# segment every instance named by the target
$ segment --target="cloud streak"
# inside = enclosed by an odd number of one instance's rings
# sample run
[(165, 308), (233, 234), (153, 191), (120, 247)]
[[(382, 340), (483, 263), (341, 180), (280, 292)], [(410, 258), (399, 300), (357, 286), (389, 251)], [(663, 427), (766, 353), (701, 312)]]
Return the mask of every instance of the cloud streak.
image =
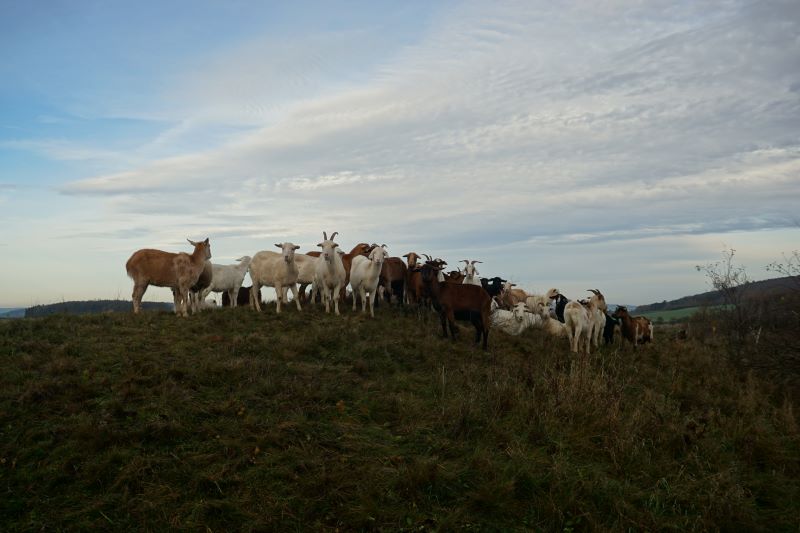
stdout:
[[(381, 25), (324, 32), (278, 40), (271, 36), (257, 37), (216, 50), (202, 66), (168, 75), (161, 99), (140, 110), (141, 116), (168, 118), (168, 125), (126, 155), (103, 147), (83, 147), (46, 139), (5, 141), (3, 148), (37, 151), (55, 159), (74, 161), (137, 156), (116, 170), (88, 175), (58, 188), (66, 197), (96, 201), (106, 212), (145, 217), (126, 238), (141, 237), (202, 222), (198, 230), (255, 247), (260, 240), (284, 232), (287, 238), (312, 241), (322, 228), (334, 228), (355, 241), (364, 238), (448, 250), (549, 246), (579, 250), (600, 244), (791, 227), (800, 184), (800, 18), (792, 2), (749, 3), (642, 3), (624, 1), (554, 4), (545, 2), (463, 3), (433, 15), (413, 39), (381, 35)], [(159, 232), (147, 224), (148, 217), (159, 221)]]

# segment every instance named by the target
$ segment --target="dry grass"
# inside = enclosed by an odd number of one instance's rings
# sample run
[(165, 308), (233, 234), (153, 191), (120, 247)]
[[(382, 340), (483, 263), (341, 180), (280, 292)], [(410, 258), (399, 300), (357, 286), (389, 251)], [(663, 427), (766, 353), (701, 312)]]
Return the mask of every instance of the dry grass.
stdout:
[(5, 530), (113, 529), (118, 530), (209, 529), (213, 531), (248, 530), (605, 530), (796, 530), (800, 511), (800, 439), (793, 400), (774, 385), (732, 367), (718, 349), (700, 342), (665, 340), (637, 352), (608, 348), (589, 357), (571, 357), (565, 346), (533, 330), (515, 339), (493, 331), (488, 355), (472, 347), (467, 333), (456, 344), (440, 338), (436, 317), (381, 308), (375, 321), (348, 312), (338, 318), (315, 312), (254, 313), (246, 309), (224, 310), (182, 320), (164, 312), (0, 321), (0, 352), (5, 368), (0, 383), (0, 512)]

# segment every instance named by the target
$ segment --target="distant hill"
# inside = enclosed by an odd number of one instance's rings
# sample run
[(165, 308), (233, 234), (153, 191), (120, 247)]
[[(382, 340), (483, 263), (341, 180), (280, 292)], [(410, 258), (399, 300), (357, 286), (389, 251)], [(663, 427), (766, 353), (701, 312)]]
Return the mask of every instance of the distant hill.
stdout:
[[(637, 311), (643, 313), (657, 311), (665, 311), (697, 307), (706, 307), (722, 305), (725, 303), (722, 294), (718, 291), (711, 291), (684, 297), (675, 300), (638, 306)], [(797, 287), (796, 280), (790, 277), (783, 277), (748, 283), (744, 288), (745, 294), (749, 296), (759, 295), (764, 296), (778, 295), (790, 291), (793, 287)]]
[(11, 318), (19, 318), (25, 316), (25, 308), (0, 308), (0, 319)]
[[(125, 300), (92, 300), (90, 301), (75, 301), (63, 302), (52, 304), (34, 306), (23, 311), (26, 318), (39, 317), (62, 313), (71, 314), (91, 314), (109, 312), (132, 312), (132, 302)], [(172, 303), (162, 302), (143, 302), (142, 305), (143, 310), (157, 310), (172, 311), (174, 307)]]

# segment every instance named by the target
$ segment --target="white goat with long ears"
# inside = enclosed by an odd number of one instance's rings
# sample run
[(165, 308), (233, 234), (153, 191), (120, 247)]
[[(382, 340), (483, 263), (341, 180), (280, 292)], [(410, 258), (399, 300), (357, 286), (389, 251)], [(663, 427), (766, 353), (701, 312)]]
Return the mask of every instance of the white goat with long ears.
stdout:
[(291, 289), (298, 311), (302, 310), (298, 296), (296, 283), (298, 271), (295, 261), (295, 250), (300, 248), (289, 241), (274, 246), (282, 249), (281, 253), (266, 251), (260, 251), (253, 256), (249, 266), (249, 271), (253, 284), (250, 293), (250, 306), (257, 311), (261, 311), (260, 298), (260, 287), (265, 286), (274, 287), (276, 294), (276, 312), (281, 313), (281, 305), (287, 296), (286, 288)]
[(515, 305), (511, 311), (500, 309), (496, 299), (493, 298), (491, 305), (491, 319), (493, 328), (498, 328), (506, 333), (515, 336), (520, 334), (526, 329), (532, 327), (540, 326), (542, 322), (541, 316), (527, 311), (525, 303), (521, 302)]
[(461, 260), (466, 263), (464, 270), (465, 276), (462, 282), (464, 284), (469, 284), (473, 285), (482, 286), (477, 269), (475, 266), (476, 263), (482, 263), (482, 261), (472, 260)]
[(606, 320), (607, 305), (603, 295), (598, 289), (589, 289), (588, 291), (593, 293), (589, 300), (587, 310), (591, 318), (592, 326), (592, 331), (591, 336), (592, 344), (595, 348), (599, 348)]
[(568, 337), (568, 332), (564, 323), (551, 316), (548, 305), (541, 301), (537, 301), (532, 308), (526, 303), (533, 313), (537, 314), (541, 319), (540, 326), (543, 330), (552, 335), (558, 337)]
[(350, 283), (353, 292), (352, 296), (353, 300), (353, 311), (356, 311), (356, 304), (357, 296), (361, 297), (362, 305), (362, 312), (366, 312), (367, 301), (369, 304), (370, 310), (370, 314), (374, 319), (374, 303), (381, 271), (385, 260), (388, 255), (385, 244), (374, 246), (368, 257), (359, 255), (352, 258), (350, 274)]
[(338, 232), (333, 232), (329, 240), (326, 232), (323, 232), (324, 241), (316, 245), (322, 248), (321, 253), (316, 262), (314, 281), (314, 291), (315, 293), (318, 289), (321, 293), (326, 312), (330, 312), (330, 301), (333, 299), (335, 314), (339, 316), (339, 301), (341, 289), (345, 285), (346, 273), (341, 257), (337, 250), (338, 244), (333, 241)]
[(142, 298), (149, 285), (172, 288), (175, 306), (175, 313), (180, 316), (188, 316), (188, 297), (190, 289), (198, 280), (204, 269), (206, 263), (211, 257), (209, 238), (199, 243), (187, 239), (195, 248), (191, 255), (183, 252), (173, 253), (152, 249), (142, 249), (135, 252), (126, 263), (127, 274), (133, 279), (134, 285), (132, 297), (134, 314), (140, 311)]
[(210, 292), (220, 293), (227, 292), (232, 307), (236, 307), (239, 292), (251, 261), (251, 256), (243, 256), (236, 260), (239, 263), (230, 265), (222, 265), (212, 264), (212, 274), (211, 285), (204, 290), (202, 296), (202, 301), (205, 301)]

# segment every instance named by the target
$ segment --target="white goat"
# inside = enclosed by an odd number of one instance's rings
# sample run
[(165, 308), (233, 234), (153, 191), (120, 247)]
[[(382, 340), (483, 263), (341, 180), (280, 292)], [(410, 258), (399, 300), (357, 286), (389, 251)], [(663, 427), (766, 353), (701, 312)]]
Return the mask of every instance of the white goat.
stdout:
[(491, 306), (491, 315), (492, 327), (497, 328), (511, 335), (515, 336), (521, 334), (526, 328), (539, 326), (542, 322), (542, 318), (538, 315), (527, 311), (524, 303), (518, 303), (511, 311), (500, 309), (498, 304), (495, 299), (492, 299)]
[(323, 232), (324, 240), (316, 245), (322, 248), (320, 256), (316, 262), (315, 275), (313, 283), (314, 287), (312, 293), (321, 292), (326, 312), (330, 312), (330, 301), (333, 299), (335, 314), (339, 316), (339, 301), (341, 290), (345, 283), (346, 277), (346, 273), (341, 256), (337, 249), (338, 245), (332, 240), (339, 232), (334, 232), (329, 240), (325, 231)]
[(266, 251), (260, 251), (253, 256), (249, 266), (250, 275), (253, 283), (250, 295), (250, 302), (253, 309), (260, 311), (260, 290), (262, 286), (274, 287), (277, 301), (276, 310), (280, 314), (282, 301), (286, 299), (287, 292), (284, 288), (291, 289), (298, 311), (302, 309), (298, 298), (296, 281), (298, 273), (297, 265), (295, 263), (295, 250), (300, 248), (289, 241), (281, 244), (275, 244), (275, 246), (282, 249), (281, 253)]
[(466, 263), (464, 270), (465, 276), (461, 284), (469, 284), (473, 285), (482, 286), (477, 269), (475, 266), (475, 263), (482, 263), (482, 261), (477, 261), (461, 260)]
[(593, 293), (589, 300), (588, 312), (591, 318), (592, 326), (592, 332), (591, 336), (593, 347), (599, 348), (605, 325), (607, 306), (604, 297), (600, 291), (596, 289), (588, 290)]
[(241, 288), (245, 275), (249, 267), (251, 260), (251, 256), (244, 256), (236, 260), (238, 264), (226, 265), (222, 265), (212, 264), (212, 275), (211, 284), (203, 291), (201, 300), (205, 301), (210, 292), (218, 293), (227, 292), (232, 307), (236, 307), (239, 289)]
[(564, 311), (565, 324), (567, 331), (571, 352), (578, 353), (580, 344), (583, 344), (585, 353), (588, 354), (590, 349), (590, 344), (593, 327), (593, 320), (587, 308), (579, 302), (571, 301), (566, 304)]
[(536, 307), (531, 308), (534, 313), (538, 315), (541, 319), (540, 328), (550, 334), (557, 337), (567, 337), (568, 333), (565, 324), (553, 317), (552, 317), (547, 304), (541, 302), (536, 304)]
[(354, 312), (356, 308), (357, 295), (361, 298), (362, 304), (362, 312), (366, 312), (367, 300), (368, 299), (370, 310), (370, 314), (374, 319), (374, 301), (381, 271), (385, 260), (388, 255), (385, 244), (379, 246), (375, 245), (368, 257), (358, 255), (352, 258), (350, 274), (350, 284), (352, 288), (353, 308)]

